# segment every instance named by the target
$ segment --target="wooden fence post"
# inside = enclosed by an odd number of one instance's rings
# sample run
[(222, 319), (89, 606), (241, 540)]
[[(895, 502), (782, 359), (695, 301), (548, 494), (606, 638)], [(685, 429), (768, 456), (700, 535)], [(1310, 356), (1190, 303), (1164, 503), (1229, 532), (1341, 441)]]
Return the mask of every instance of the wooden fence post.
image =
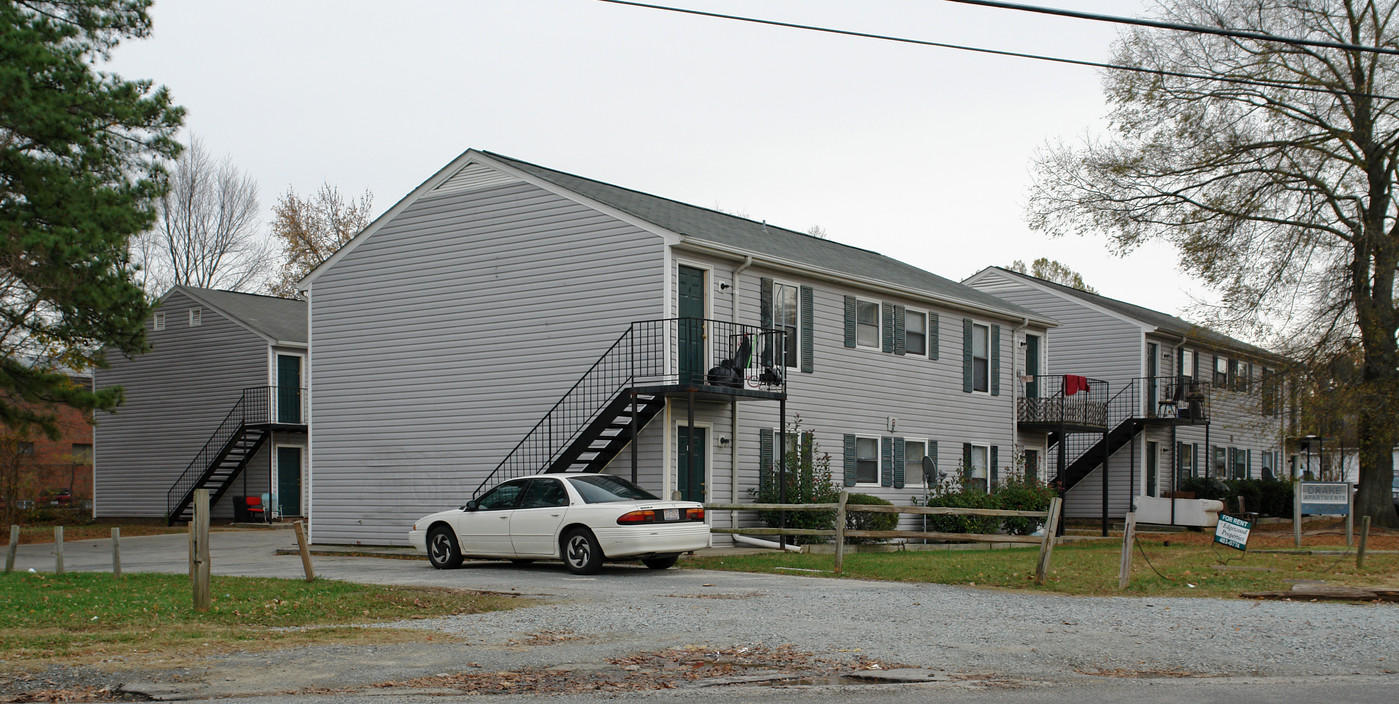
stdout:
[(197, 489), (194, 496), (193, 537), (195, 547), (193, 569), (194, 573), (193, 588), (193, 598), (194, 610), (198, 612), (207, 612), (210, 607), (211, 596), (210, 589), (210, 578), (209, 513), (209, 493), (207, 489)]
[(1294, 507), (1294, 537), (1295, 547), (1301, 548), (1302, 544), (1302, 529), (1301, 506), (1301, 490), (1302, 482), (1299, 480), (1293, 482), (1294, 496)]
[(837, 514), (835, 522), (835, 562), (834, 571), (839, 574), (843, 569), (843, 562), (845, 547), (845, 540), (844, 536), (846, 521), (846, 504), (849, 492), (842, 490), (839, 496)]
[(1362, 517), (1361, 530), (1357, 549), (1356, 564), (1357, 569), (1363, 568), (1367, 544), (1371, 521), (1371, 517), (1367, 515)]
[(17, 555), (17, 551), (20, 534), (20, 527), (17, 525), (11, 525), (10, 538), (6, 558), (5, 569), (5, 573), (9, 573), (13, 571)]
[(63, 526), (55, 526), (54, 530), (55, 550), (55, 575), (61, 575), (65, 574), (65, 570), (63, 554)]
[(111, 529), (113, 576), (117, 579), (121, 579), (120, 537), (120, 528), (115, 526)]
[(1051, 500), (1051, 504), (1046, 518), (1045, 533), (1042, 543), (1036, 569), (1036, 583), (1043, 585), (1046, 581), (1054, 542), (1060, 519), (1062, 498), (1056, 497)]
[(298, 521), (293, 524), (294, 530), (298, 543), (306, 581), (314, 581), (315, 577), (303, 522)]
[(1127, 512), (1126, 517), (1123, 538), (1123, 544), (1119, 570), (1119, 590), (1125, 590), (1129, 584), (1130, 578), (1132, 550), (1135, 534), (1135, 512)]

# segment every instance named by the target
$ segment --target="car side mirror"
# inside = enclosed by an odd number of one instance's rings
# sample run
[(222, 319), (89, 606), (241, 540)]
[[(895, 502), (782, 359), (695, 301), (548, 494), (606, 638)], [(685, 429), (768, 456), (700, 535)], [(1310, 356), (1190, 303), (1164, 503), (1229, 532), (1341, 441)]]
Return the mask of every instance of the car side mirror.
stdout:
[(474, 511), (478, 510), (479, 506), (478, 502), (474, 500), (469, 500), (463, 508), (468, 511)]

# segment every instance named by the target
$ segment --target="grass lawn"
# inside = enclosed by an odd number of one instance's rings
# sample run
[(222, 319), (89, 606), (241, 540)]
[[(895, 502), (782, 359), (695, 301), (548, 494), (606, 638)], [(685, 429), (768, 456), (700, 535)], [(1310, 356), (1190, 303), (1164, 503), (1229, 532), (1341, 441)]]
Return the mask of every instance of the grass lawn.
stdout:
[[(877, 553), (847, 553), (842, 577), (861, 579), (955, 584), (1084, 595), (1236, 597), (1243, 591), (1288, 590), (1296, 580), (1324, 581), (1333, 584), (1399, 587), (1399, 554), (1367, 554), (1365, 569), (1356, 571), (1354, 552), (1344, 555), (1296, 555), (1256, 552), (1243, 553), (1221, 546), (1213, 547), (1204, 534), (1145, 535), (1138, 539), (1144, 551), (1133, 551), (1132, 576), (1127, 591), (1117, 590), (1121, 541), (1058, 545), (1053, 552), (1048, 582), (1040, 587), (1033, 580), (1038, 548)], [(682, 562), (684, 567), (813, 576), (833, 576), (833, 555), (775, 553), (704, 557)], [(1158, 576), (1148, 564), (1147, 559), (1163, 576)], [(1336, 549), (1344, 550), (1344, 537)], [(1216, 568), (1226, 561), (1228, 569)]]
[[(403, 632), (349, 627), (358, 624), (502, 610), (524, 605), (525, 600), (507, 596), (425, 587), (368, 586), (328, 580), (314, 581), (212, 576), (212, 604), (209, 613), (193, 612), (190, 582), (186, 575), (129, 574), (118, 580), (105, 573), (71, 573), (64, 575), (15, 573), (0, 575), (0, 663), (0, 669), (56, 661), (91, 661), (96, 658), (140, 659), (141, 655), (266, 649), (329, 641), (391, 642), (405, 639)], [(414, 632), (412, 639), (423, 640), (425, 635)], [(294, 631), (276, 630), (289, 627), (305, 627)]]

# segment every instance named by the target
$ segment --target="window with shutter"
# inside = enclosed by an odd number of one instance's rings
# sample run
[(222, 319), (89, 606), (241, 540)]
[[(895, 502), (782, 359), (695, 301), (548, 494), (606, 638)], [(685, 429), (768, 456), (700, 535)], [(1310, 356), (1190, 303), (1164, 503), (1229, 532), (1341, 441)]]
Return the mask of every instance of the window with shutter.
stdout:
[(909, 355), (924, 356), (928, 354), (927, 321), (927, 316), (924, 312), (905, 309), (903, 317), (903, 349), (905, 354)]
[(844, 346), (847, 348), (855, 348), (857, 345), (857, 299), (852, 296), (844, 296)]
[(893, 474), (895, 465), (894, 448), (894, 438), (889, 436), (883, 436), (880, 441), (881, 447), (881, 471), (879, 484), (884, 487), (891, 487), (893, 483)]
[(913, 477), (919, 485), (927, 487), (936, 486), (936, 477), (931, 477), (931, 484), (924, 482), (922, 463), (923, 458), (928, 455), (928, 445), (926, 440), (904, 438), (903, 443), (903, 460), (901, 476), (896, 477), (896, 486), (902, 481), (906, 483), (908, 477)]
[(800, 286), (800, 337), (800, 372), (805, 373), (814, 373), (814, 289), (809, 286)]
[(991, 325), (989, 363), (990, 393), (994, 396), (999, 395), (1000, 389), (1000, 332), (1001, 330), (999, 325)]
[(881, 348), (883, 352), (890, 353), (894, 352), (894, 306), (884, 302), (881, 306), (883, 322), (881, 338)]
[(998, 446), (992, 445), (989, 449), (989, 459), (988, 463), (989, 473), (989, 488), (993, 490), (999, 485), (1000, 471), (998, 456)]
[(971, 391), (978, 392), (990, 392), (990, 385), (991, 359), (990, 328), (986, 325), (970, 324), (971, 339), (970, 343)]
[(928, 338), (928, 355), (930, 359), (935, 360), (939, 359), (939, 316), (935, 313), (929, 313)]
[(774, 446), (773, 430), (766, 428), (759, 429), (760, 436), (759, 451), (759, 495), (768, 495), (774, 472), (773, 452)]
[(906, 354), (906, 311), (904, 307), (896, 304), (893, 308), (892, 326), (893, 346), (893, 354), (902, 356)]
[(968, 444), (968, 454), (969, 458), (968, 469), (964, 486), (983, 492), (988, 492), (989, 488), (988, 484), (990, 459), (990, 445), (974, 444)]
[(856, 346), (862, 348), (879, 349), (881, 333), (880, 305), (876, 302), (857, 299), (855, 303), (856, 311)]
[(860, 485), (880, 485), (880, 438), (872, 436), (857, 436), (855, 436), (855, 484)]

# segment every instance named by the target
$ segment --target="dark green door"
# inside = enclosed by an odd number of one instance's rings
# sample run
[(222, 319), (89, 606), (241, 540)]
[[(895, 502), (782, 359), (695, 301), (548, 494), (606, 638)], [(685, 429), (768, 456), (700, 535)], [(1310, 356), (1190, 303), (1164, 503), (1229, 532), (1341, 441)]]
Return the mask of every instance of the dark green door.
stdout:
[(301, 370), (302, 358), (297, 355), (279, 355), (277, 357), (277, 374), (276, 405), (278, 422), (298, 424), (302, 423), (302, 393)]
[(1147, 343), (1147, 350), (1146, 371), (1147, 375), (1146, 404), (1147, 402), (1146, 412), (1154, 416), (1158, 408), (1158, 402), (1162, 399), (1158, 398), (1158, 362), (1159, 348), (1156, 343)]
[(276, 450), (278, 495), (277, 500), (278, 513), (283, 516), (301, 516), (301, 466), (302, 448), (295, 446), (278, 446)]
[(1039, 398), (1039, 387), (1038, 378), (1040, 367), (1040, 337), (1036, 335), (1026, 335), (1026, 342), (1025, 373), (1034, 379), (1026, 384), (1026, 398)]
[(1158, 478), (1158, 455), (1159, 457), (1158, 444), (1155, 442), (1146, 442), (1146, 453), (1145, 468), (1146, 472), (1145, 485), (1144, 489), (1147, 496), (1155, 497), (1159, 495)]
[(704, 333), (703, 322), (705, 311), (705, 272), (700, 269), (679, 265), (678, 271), (679, 359), (680, 384), (703, 384), (704, 365), (703, 344)]
[[(707, 445), (705, 428), (681, 426), (678, 430), (677, 450), (678, 454), (678, 487), (683, 501), (705, 501), (705, 474)], [(689, 463), (690, 437), (694, 438), (693, 455), (694, 459), (693, 472)]]

